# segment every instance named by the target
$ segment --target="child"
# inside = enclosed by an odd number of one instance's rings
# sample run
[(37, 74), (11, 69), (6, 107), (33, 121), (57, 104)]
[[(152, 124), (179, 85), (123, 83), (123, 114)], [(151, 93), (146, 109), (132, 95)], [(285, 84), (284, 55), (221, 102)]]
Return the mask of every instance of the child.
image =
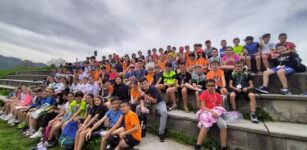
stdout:
[(232, 70), (234, 69), (234, 65), (237, 64), (235, 63), (240, 61), (240, 57), (237, 55), (233, 53), (233, 51), (232, 46), (231, 48), (230, 46), (226, 48), (225, 54), (222, 58), (222, 68), (227, 71)]
[(270, 40), (271, 35), (269, 34), (264, 34), (260, 40), (261, 54), (262, 60), (264, 65), (267, 71), (269, 68), (269, 60), (271, 52), (274, 52), (275, 50), (275, 46), (274, 44), (269, 42)]
[[(191, 76), (192, 86), (195, 88), (197, 101), (197, 107), (199, 108), (200, 104), (199, 106), (199, 92), (206, 89), (206, 75), (205, 75), (203, 70), (201, 66), (197, 65), (196, 65), (193, 72), (192, 72)], [(199, 90), (196, 90), (197, 89)]]
[[(218, 56), (218, 50), (215, 48), (213, 48), (212, 51), (212, 56), (209, 60), (209, 71), (211, 68), (210, 69), (211, 65), (211, 62), (216, 61), (218, 61), (221, 65), (221, 61), (220, 58), (222, 58)], [(223, 52), (223, 57), (225, 55), (226, 47), (225, 50)]]
[(246, 44), (244, 47), (246, 53), (250, 58), (249, 62), (247, 63), (249, 71), (251, 71), (252, 70), (250, 61), (253, 57), (256, 61), (256, 65), (257, 73), (259, 74), (263, 73), (261, 71), (261, 52), (259, 43), (255, 42), (253, 42), (254, 38), (251, 36), (247, 36), (245, 40)]
[[(200, 102), (200, 109), (198, 113), (196, 113), (200, 115), (203, 113), (210, 113), (212, 118), (210, 119), (215, 120), (215, 121), (211, 123), (216, 123), (220, 130), (220, 134), (221, 148), (222, 150), (226, 150), (227, 132), (227, 127), (225, 121), (220, 117), (221, 113), (216, 112), (216, 108), (221, 108), (223, 111), (222, 104), (222, 99), (221, 95), (215, 92), (215, 80), (211, 79), (209, 79), (206, 84), (207, 90), (202, 93), (199, 98)], [(200, 130), (195, 147), (195, 150), (201, 150), (201, 143), (202, 143), (206, 136), (208, 131), (212, 125), (200, 124), (199, 123)]]
[(123, 101), (120, 106), (121, 106), (121, 111), (123, 112), (124, 116), (123, 127), (121, 127), (113, 132), (113, 134), (119, 134), (120, 140), (118, 146), (114, 149), (117, 150), (122, 150), (126, 148), (132, 148), (137, 145), (141, 142), (141, 130), (138, 117), (137, 114), (130, 110), (130, 107), (128, 102), (127, 101)]
[[(225, 55), (224, 53), (226, 49), (227, 45), (227, 41), (223, 39), (222, 41), (221, 39), (221, 45), (220, 43), (221, 47), (219, 51), (219, 56), (222, 57)], [(213, 49), (212, 48), (212, 50), (213, 50)], [(212, 53), (212, 55), (213, 55), (213, 54)]]
[(250, 76), (247, 72), (243, 71), (243, 66), (242, 62), (237, 62), (235, 66), (235, 69), (232, 74), (231, 78), (229, 82), (229, 87), (232, 91), (230, 94), (230, 100), (231, 106), (233, 110), (236, 110), (236, 104), (235, 100), (238, 96), (242, 95), (246, 98), (250, 100), (250, 107), (251, 115), (250, 115), (252, 123), (257, 123), (259, 122), (256, 115), (255, 110), (256, 112), (256, 99), (254, 94), (252, 91), (254, 87), (253, 83)]
[(297, 60), (298, 57), (297, 56), (294, 52), (290, 51), (285, 47), (287, 46), (280, 44), (282, 45), (277, 45), (277, 53), (278, 53), (282, 54), (277, 57), (277, 62), (278, 63), (274, 64), (274, 67), (268, 70), (263, 73), (263, 84), (261, 87), (257, 88), (257, 90), (263, 93), (269, 93), (268, 88), (269, 80), (269, 76), (274, 74), (278, 74), (277, 75), (281, 83), (283, 88), (280, 90), (282, 95), (290, 95), (291, 93), (289, 92), (287, 78), (286, 76), (290, 75), (296, 72)]

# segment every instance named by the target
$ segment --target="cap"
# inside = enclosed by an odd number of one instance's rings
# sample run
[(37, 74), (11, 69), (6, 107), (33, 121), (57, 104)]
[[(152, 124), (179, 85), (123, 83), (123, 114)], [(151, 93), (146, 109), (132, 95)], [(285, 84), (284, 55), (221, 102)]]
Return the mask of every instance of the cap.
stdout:
[(128, 68), (134, 67), (136, 67), (132, 64), (128, 66), (130, 67)]
[(205, 52), (201, 49), (199, 49), (195, 51), (197, 52), (195, 53), (201, 53)]

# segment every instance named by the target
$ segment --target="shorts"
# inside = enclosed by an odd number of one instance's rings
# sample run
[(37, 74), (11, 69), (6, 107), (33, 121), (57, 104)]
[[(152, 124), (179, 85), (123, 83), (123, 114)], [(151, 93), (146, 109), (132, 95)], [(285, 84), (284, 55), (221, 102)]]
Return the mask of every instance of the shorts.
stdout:
[[(291, 67), (285, 67), (283, 68), (285, 71), (285, 75), (289, 75), (295, 73), (295, 70)], [(270, 69), (275, 73), (278, 73), (276, 72), (282, 68), (274, 67)]]
[(239, 93), (239, 92), (233, 90), (232, 92), (235, 92), (236, 96), (236, 100), (241, 96), (242, 96), (247, 100), (249, 100), (249, 98), (248, 94), (252, 92), (251, 90), (248, 90), (246, 93), (242, 91), (242, 92)]
[(141, 142), (135, 139), (130, 135), (127, 135), (124, 139), (124, 140), (130, 148), (132, 148), (140, 143)]
[(221, 94), (221, 92), (220, 92), (222, 88), (223, 87), (219, 87), (219, 86), (214, 90), (218, 93)]

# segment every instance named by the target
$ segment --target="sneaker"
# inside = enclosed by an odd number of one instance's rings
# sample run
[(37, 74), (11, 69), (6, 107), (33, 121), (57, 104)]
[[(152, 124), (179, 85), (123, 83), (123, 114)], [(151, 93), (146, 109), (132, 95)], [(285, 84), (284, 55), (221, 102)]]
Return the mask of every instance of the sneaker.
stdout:
[(14, 118), (15, 117), (11, 114), (8, 115), (2, 120), (7, 121)]
[(31, 136), (36, 132), (30, 129), (25, 135), (27, 136)]
[(258, 75), (262, 75), (262, 71), (258, 70), (257, 73)]
[(6, 117), (8, 116), (6, 114), (2, 114), (0, 117), (1, 121), (2, 120)]
[(255, 113), (252, 113), (250, 117), (251, 118), (251, 122), (254, 123), (259, 123), (259, 122)]
[(193, 147), (195, 147), (195, 150), (201, 150), (201, 145), (197, 144)]
[(24, 122), (24, 121), (20, 123), (17, 128), (19, 129), (23, 129), (26, 128), (27, 125), (26, 122)]
[(17, 119), (13, 122), (16, 124), (19, 124), (20, 122), (21, 121)]
[(45, 147), (49, 148), (53, 147), (57, 144), (57, 140), (50, 140), (52, 141), (48, 141), (45, 145)]
[(0, 115), (3, 115), (4, 113), (4, 111), (2, 110), (0, 110)]
[(13, 123), (8, 124), (11, 126), (15, 126), (16, 125), (13, 121)]
[(41, 138), (42, 136), (42, 132), (40, 131), (38, 131), (36, 132), (28, 138), (32, 138), (31, 139), (37, 138)]
[(177, 108), (177, 104), (173, 104), (171, 108), (171, 110), (176, 109)]
[(165, 140), (165, 134), (159, 134), (159, 136), (160, 142), (164, 142)]
[(268, 93), (268, 88), (263, 86), (258, 87), (260, 88), (255, 88), (256, 90), (262, 93), (268, 94), (269, 92)]
[(11, 124), (15, 122), (17, 120), (13, 118), (9, 120), (8, 119), (8, 124)]
[(280, 90), (282, 95), (292, 95), (292, 93), (290, 93), (288, 89), (282, 89)]
[(184, 106), (184, 110), (187, 114), (189, 112), (189, 108), (186, 106)]

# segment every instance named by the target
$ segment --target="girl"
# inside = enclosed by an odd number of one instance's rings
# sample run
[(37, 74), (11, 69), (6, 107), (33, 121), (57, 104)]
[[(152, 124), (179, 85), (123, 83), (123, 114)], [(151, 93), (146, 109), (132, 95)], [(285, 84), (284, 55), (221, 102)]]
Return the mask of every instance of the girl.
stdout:
[(117, 96), (121, 99), (119, 100), (125, 101), (129, 101), (130, 97), (129, 96), (129, 90), (128, 86), (124, 84), (121, 76), (116, 76), (115, 78), (114, 89), (112, 95), (113, 96)]

